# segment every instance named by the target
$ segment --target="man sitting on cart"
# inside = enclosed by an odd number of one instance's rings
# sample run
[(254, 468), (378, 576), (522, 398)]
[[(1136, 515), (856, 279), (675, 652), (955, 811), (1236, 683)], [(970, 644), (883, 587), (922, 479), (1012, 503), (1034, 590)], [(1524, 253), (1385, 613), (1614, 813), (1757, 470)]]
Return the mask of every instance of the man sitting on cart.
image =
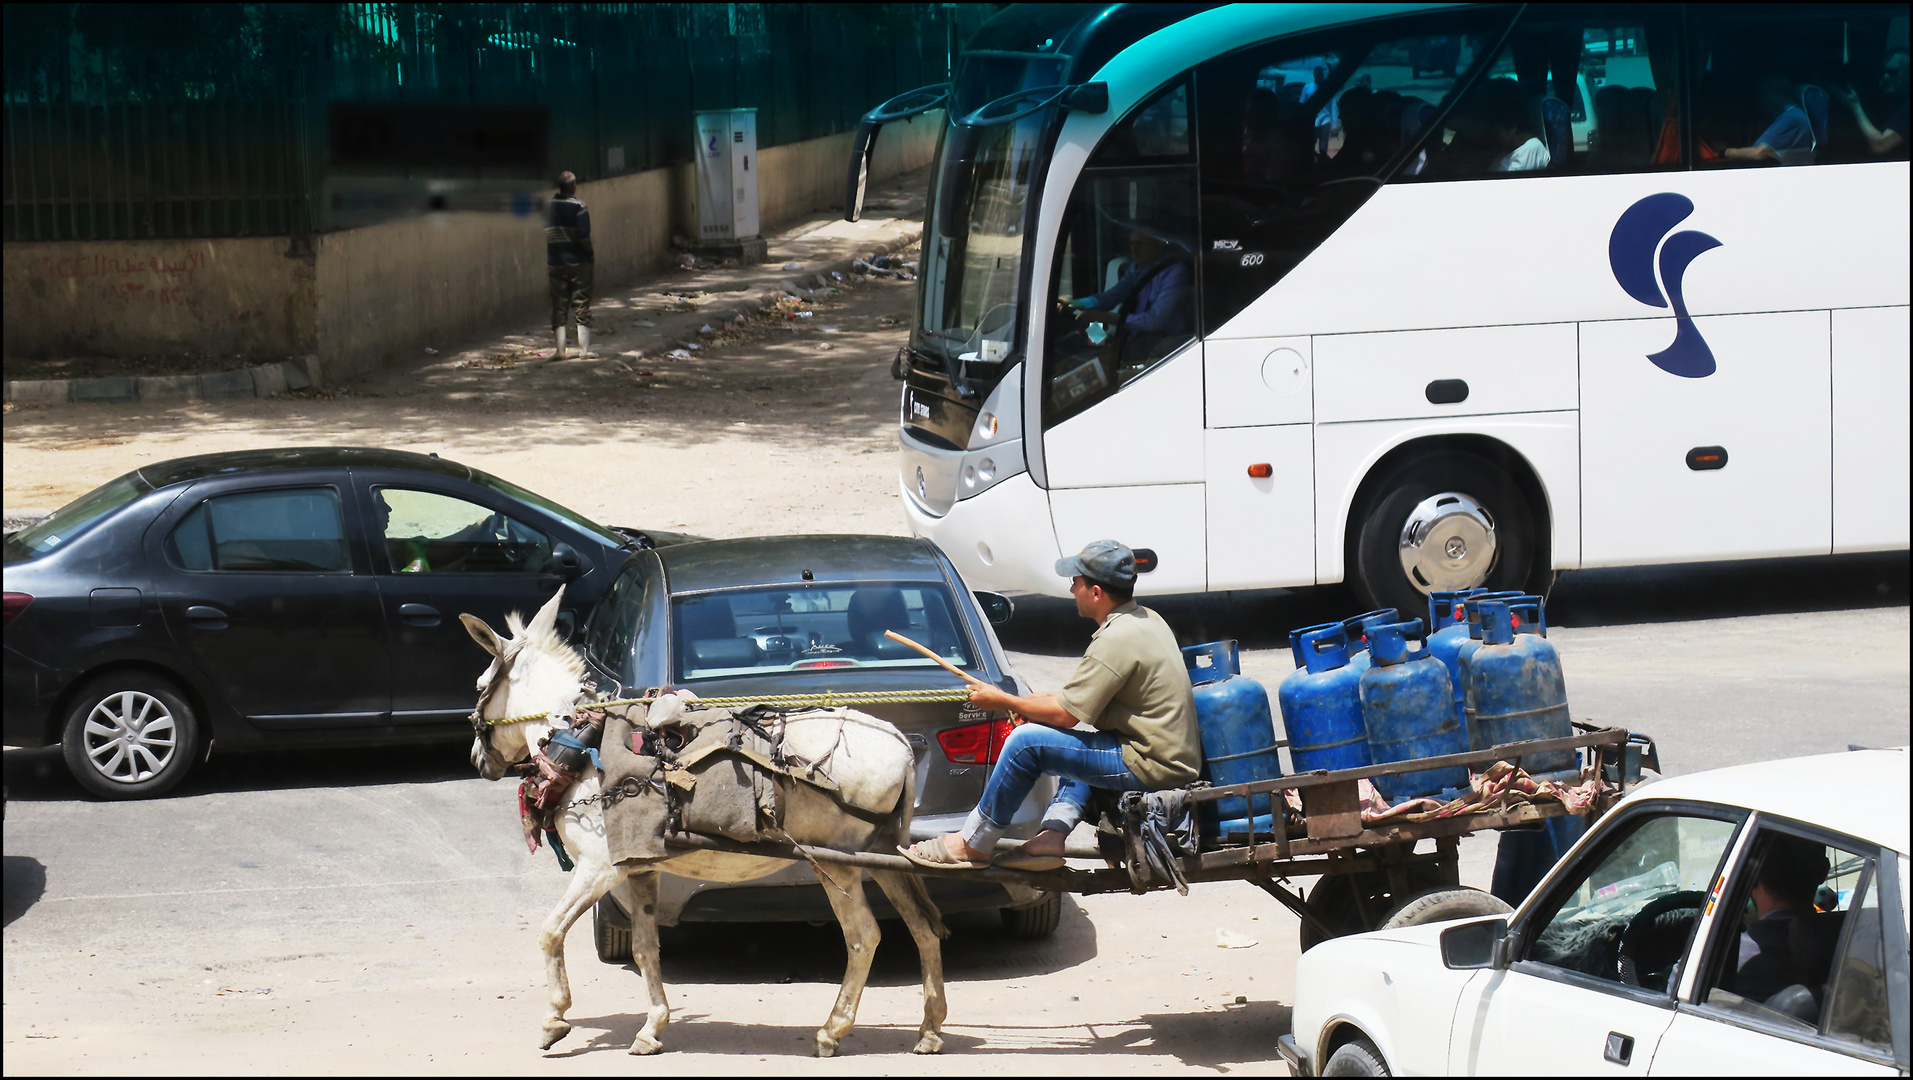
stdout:
[(1015, 696), (987, 686), (971, 688), (970, 703), (984, 710), (1010, 710), (1027, 720), (1009, 735), (979, 803), (960, 831), (900, 849), (910, 860), (923, 866), (979, 868), (992, 865), (991, 851), (1041, 774), (1054, 775), (1062, 781), (1043, 819), (1043, 830), (1017, 850), (994, 860), (994, 866), (1027, 870), (1061, 868), (1064, 839), (1082, 817), (1093, 787), (1119, 791), (1171, 789), (1195, 781), (1200, 771), (1200, 742), (1192, 686), (1175, 637), (1158, 613), (1133, 601), (1136, 567), (1133, 551), (1115, 540), (1100, 540), (1057, 562), (1056, 573), (1069, 578), (1078, 613), (1099, 623), (1086, 654), (1060, 694)]

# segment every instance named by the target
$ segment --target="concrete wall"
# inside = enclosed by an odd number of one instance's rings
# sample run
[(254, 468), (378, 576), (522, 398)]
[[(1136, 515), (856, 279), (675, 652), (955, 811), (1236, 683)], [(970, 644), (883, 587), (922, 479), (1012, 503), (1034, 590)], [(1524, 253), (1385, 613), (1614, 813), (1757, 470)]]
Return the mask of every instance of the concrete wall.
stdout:
[(287, 256), (289, 241), (282, 237), (208, 240), (7, 243), (4, 252), (4, 351), (9, 356), (90, 355), (201, 355), (229, 361), (236, 357), (274, 359), (313, 352), (313, 267), (308, 261)]
[[(82, 355), (193, 355), (264, 360), (317, 354), (327, 381), (355, 377), (512, 320), (538, 318), (548, 303), (542, 232), (535, 220), (458, 212), (314, 236), (311, 251), (294, 251), (286, 238), (146, 242), (6, 244), (4, 253), (5, 353), (11, 356)], [(599, 293), (670, 264), (672, 235), (697, 235), (694, 166), (684, 164), (580, 185), (580, 194), (592, 212)], [(844, 134), (763, 150), (759, 159), (760, 216), (766, 232), (818, 209), (841, 204), (852, 135)], [(924, 166), (932, 156), (942, 115), (934, 113), (884, 130), (872, 166), (873, 183)]]

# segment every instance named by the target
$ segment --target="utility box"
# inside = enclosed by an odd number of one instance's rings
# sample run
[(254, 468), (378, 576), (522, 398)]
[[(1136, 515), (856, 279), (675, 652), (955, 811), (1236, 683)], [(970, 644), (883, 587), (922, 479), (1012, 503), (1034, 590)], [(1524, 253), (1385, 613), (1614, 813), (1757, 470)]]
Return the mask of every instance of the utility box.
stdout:
[(694, 113), (697, 141), (697, 170), (698, 234), (693, 248), (706, 256), (738, 258), (751, 264), (767, 259), (767, 246), (760, 236), (757, 163), (756, 108), (701, 111)]

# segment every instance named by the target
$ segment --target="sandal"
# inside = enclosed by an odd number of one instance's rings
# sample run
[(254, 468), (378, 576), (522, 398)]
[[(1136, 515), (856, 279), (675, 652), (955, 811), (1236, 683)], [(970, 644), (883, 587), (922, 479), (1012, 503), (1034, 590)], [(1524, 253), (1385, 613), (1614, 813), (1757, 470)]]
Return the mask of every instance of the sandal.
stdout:
[(1020, 849), (999, 855), (992, 861), (992, 865), (999, 868), (1031, 872), (1040, 872), (1061, 869), (1066, 865), (1064, 857), (1055, 855), (1043, 855), (1025, 852)]
[(897, 847), (898, 852), (912, 863), (931, 869), (983, 869), (992, 865), (987, 861), (969, 860), (950, 854), (941, 837), (919, 841), (915, 845)]

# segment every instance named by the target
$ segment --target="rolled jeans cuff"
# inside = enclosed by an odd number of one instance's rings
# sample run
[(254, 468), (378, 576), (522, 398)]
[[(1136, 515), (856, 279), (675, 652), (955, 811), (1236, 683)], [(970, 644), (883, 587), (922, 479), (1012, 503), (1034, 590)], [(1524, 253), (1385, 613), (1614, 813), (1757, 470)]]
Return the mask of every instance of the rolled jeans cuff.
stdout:
[(1068, 834), (1081, 821), (1084, 807), (1060, 798), (1052, 802), (1044, 814), (1042, 821), (1042, 828)]
[(1007, 826), (998, 825), (988, 820), (982, 813), (980, 807), (972, 810), (958, 834), (971, 849), (988, 853), (993, 851), (995, 844), (1004, 834)]

